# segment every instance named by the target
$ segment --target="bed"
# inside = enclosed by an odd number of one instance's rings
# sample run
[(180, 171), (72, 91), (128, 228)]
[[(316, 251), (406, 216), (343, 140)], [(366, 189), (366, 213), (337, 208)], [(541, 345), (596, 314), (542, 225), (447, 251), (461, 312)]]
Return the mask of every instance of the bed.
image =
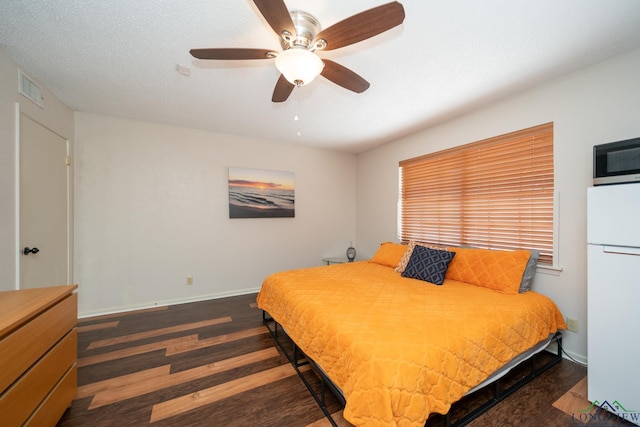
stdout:
[(561, 312), (548, 297), (520, 287), (531, 259), (529, 251), (495, 251), (468, 249), (451, 249), (455, 254), (448, 262), (440, 285), (404, 273), (414, 267), (413, 259), (424, 249), (414, 250), (407, 256), (407, 245), (383, 244), (372, 260), (280, 272), (266, 277), (257, 298), (258, 307), (283, 328), (296, 345), (318, 368), (345, 402), (343, 417), (356, 426), (423, 426), (431, 413), (447, 414), (453, 403), (491, 378), (501, 374), (501, 369), (544, 348), (551, 338), (566, 327)]

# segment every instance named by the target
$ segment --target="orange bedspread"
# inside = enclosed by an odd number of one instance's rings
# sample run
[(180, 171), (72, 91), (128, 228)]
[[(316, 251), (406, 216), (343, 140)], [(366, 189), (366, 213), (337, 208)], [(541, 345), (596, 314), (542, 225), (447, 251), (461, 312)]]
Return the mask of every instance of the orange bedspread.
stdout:
[(549, 298), (531, 291), (515, 295), (499, 293), (490, 289), (448, 280), (441, 286), (403, 277), (392, 268), (366, 261), (282, 272), (266, 277), (257, 299), (259, 307), (269, 313), (308, 356), (316, 362), (342, 391), (346, 400), (344, 418), (358, 426), (423, 426), (428, 415), (433, 412), (444, 414), (448, 412), (450, 405), (515, 356), (541, 341), (564, 326), (563, 316)]

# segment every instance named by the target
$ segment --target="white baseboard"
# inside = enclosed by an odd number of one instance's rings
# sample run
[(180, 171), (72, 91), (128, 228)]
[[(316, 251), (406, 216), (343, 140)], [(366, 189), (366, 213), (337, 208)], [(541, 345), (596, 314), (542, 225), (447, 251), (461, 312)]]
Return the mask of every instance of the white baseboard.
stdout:
[(259, 292), (260, 288), (248, 288), (250, 289), (245, 289), (221, 292), (210, 294), (201, 295), (193, 297), (159, 301), (152, 303), (129, 306), (113, 307), (108, 309), (85, 312), (78, 313), (78, 318), (80, 319), (97, 316), (120, 313), (125, 313), (131, 311), (181, 304), (229, 297), (249, 294)]
[[(586, 366), (588, 361), (587, 357), (570, 351), (563, 347), (563, 352), (562, 356), (563, 358)], [(547, 346), (546, 351), (552, 352), (553, 354), (557, 354), (557, 342), (552, 342)]]

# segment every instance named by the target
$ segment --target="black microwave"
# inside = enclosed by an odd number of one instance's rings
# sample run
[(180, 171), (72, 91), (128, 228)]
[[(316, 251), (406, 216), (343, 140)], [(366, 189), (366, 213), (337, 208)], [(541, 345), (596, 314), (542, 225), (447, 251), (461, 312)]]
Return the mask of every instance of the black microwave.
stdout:
[(593, 185), (618, 184), (636, 182), (640, 182), (640, 138), (636, 138), (614, 142), (593, 146)]

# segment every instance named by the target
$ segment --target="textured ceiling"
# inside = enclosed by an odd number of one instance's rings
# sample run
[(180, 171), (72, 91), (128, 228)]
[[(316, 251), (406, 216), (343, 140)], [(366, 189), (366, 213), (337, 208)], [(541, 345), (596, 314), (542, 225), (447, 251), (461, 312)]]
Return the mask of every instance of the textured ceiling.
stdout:
[[(0, 47), (72, 109), (303, 145), (355, 152), (361, 151), (479, 107), (478, 106), (640, 47), (640, 0), (401, 0), (407, 15), (403, 25), (356, 45), (320, 54), (354, 70), (372, 84), (368, 91), (354, 94), (321, 77), (303, 88), (296, 88), (286, 103), (272, 104), (271, 95), (279, 75), (272, 60), (248, 61), (201, 61), (190, 56), (189, 49), (208, 47), (248, 47), (280, 50), (278, 39), (250, 0), (3, 0), (0, 4)], [(303, 10), (315, 16), (325, 28), (349, 16), (387, 2), (374, 0), (285, 0), (290, 10)], [(190, 77), (176, 72), (177, 63), (190, 68)]]

